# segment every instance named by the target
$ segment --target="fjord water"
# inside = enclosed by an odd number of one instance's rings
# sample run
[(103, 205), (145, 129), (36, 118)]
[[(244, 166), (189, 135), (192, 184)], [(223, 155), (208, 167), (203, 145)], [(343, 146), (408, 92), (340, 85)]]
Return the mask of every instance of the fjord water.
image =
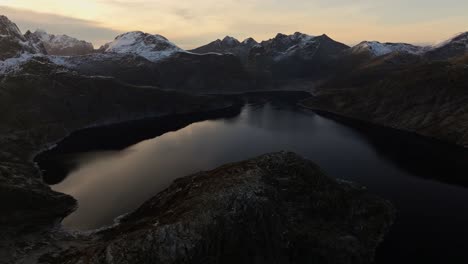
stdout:
[[(377, 263), (465, 263), (468, 259), (465, 255), (468, 244), (465, 239), (468, 234), (468, 190), (463, 186), (468, 186), (468, 156), (465, 150), (401, 132), (331, 119), (289, 103), (274, 102), (270, 103), (245, 105), (238, 115), (196, 122), (181, 128), (118, 150), (107, 148), (84, 152), (75, 152), (68, 150), (66, 154), (54, 153), (54, 161), (69, 165), (69, 171), (65, 178), (50, 180), (60, 182), (52, 186), (54, 190), (70, 194), (79, 201), (79, 209), (63, 221), (64, 226), (73, 229), (93, 229), (112, 224), (114, 218), (137, 208), (141, 203), (166, 187), (176, 178), (202, 170), (208, 170), (229, 162), (234, 162), (269, 152), (284, 150), (297, 152), (319, 164), (330, 176), (358, 182), (368, 187), (370, 191), (393, 202), (398, 211), (395, 225), (378, 251)], [(102, 130), (94, 134), (92, 129), (86, 136), (87, 140), (96, 141), (105, 136)]]

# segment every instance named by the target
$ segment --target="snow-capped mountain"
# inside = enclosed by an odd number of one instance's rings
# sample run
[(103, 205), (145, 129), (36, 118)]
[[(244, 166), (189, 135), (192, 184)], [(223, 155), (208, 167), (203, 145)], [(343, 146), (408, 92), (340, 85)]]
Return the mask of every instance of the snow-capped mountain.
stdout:
[(383, 43), (376, 41), (364, 41), (351, 48), (351, 53), (358, 54), (368, 54), (375, 57), (386, 55), (395, 52), (405, 53), (417, 55), (424, 53), (428, 48), (413, 45), (404, 43)]
[(185, 52), (181, 49), (164, 37), (160, 35), (153, 35), (139, 31), (129, 32), (118, 36), (111, 42), (106, 44), (99, 49), (100, 52), (108, 53), (127, 54), (135, 54), (145, 58), (152, 62), (156, 62), (166, 58), (178, 52)]
[(5, 16), (0, 16), (0, 35), (1, 37), (5, 37), (9, 36), (10, 37), (24, 40), (24, 38), (21, 33), (21, 32), (17, 26), (16, 24), (11, 21)]
[(468, 54), (468, 32), (457, 34), (457, 35), (435, 46), (425, 54), (427, 58), (438, 60), (442, 60), (449, 59), (454, 57), (463, 56), (464, 54)]
[(221, 41), (224, 46), (230, 47), (234, 47), (240, 44), (239, 40), (236, 39), (236, 38), (229, 36), (227, 36)]
[(94, 52), (94, 48), (92, 44), (88, 42), (76, 39), (67, 35), (57, 35), (49, 34), (41, 30), (37, 30), (33, 33), (29, 31), (25, 33), (25, 37), (29, 39), (35, 43), (42, 43), (46, 50), (49, 55), (69, 56), (84, 55), (89, 54)]
[(277, 52), (279, 53), (287, 51), (290, 48), (297, 45), (302, 47), (306, 45), (316, 37), (298, 32), (297, 32), (292, 35), (287, 35), (279, 33), (272, 39), (266, 41), (262, 41), (261, 44), (267, 50)]
[(324, 34), (316, 37), (298, 32), (291, 35), (278, 34), (273, 38), (252, 47), (249, 57), (248, 66), (252, 69), (256, 69), (256, 71), (269, 72), (276, 78), (319, 78), (317, 76), (328, 75), (334, 67), (337, 58), (341, 55), (343, 51), (349, 49), (349, 47), (332, 39)]
[(42, 43), (36, 43), (32, 42), (24, 36), (22, 34), (16, 24), (11, 21), (5, 16), (0, 16), (0, 74), (4, 74), (16, 71), (25, 63), (32, 59), (35, 56), (46, 54), (46, 51)]
[(341, 43), (335, 41), (324, 34), (316, 37), (298, 32), (291, 35), (277, 34), (276, 37), (267, 41), (263, 41), (260, 45), (265, 48), (265, 53), (267, 54), (277, 61), (294, 57), (299, 58), (302, 60), (309, 60), (317, 57), (318, 56), (337, 56), (344, 50), (348, 49), (349, 47)]
[(42, 44), (38, 43), (38, 44), (33, 43), (23, 36), (21, 32), (15, 23), (11, 22), (6, 16), (0, 16), (0, 60), (6, 60), (4, 59), (19, 57), (24, 54), (45, 54), (46, 52)]

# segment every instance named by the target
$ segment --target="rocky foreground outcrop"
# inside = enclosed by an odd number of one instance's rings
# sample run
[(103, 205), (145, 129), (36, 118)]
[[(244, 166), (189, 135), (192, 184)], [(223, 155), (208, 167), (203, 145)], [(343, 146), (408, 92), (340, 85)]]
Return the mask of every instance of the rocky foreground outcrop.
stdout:
[(376, 248), (391, 225), (393, 218), (393, 208), (388, 202), (369, 194), (364, 188), (328, 177), (313, 163), (293, 153), (281, 152), (266, 155), (246, 161), (225, 165), (211, 171), (198, 173), (175, 181), (171, 186), (148, 201), (135, 211), (122, 219), (120, 225), (96, 234), (93, 239), (81, 245), (77, 244), (63, 252), (55, 252), (43, 255), (40, 260), (45, 263), (209, 263), (348, 263), (371, 263)]

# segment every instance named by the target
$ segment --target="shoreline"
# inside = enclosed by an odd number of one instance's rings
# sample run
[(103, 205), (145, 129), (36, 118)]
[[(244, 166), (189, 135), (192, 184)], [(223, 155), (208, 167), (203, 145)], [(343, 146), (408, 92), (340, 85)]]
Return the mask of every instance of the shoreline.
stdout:
[(468, 150), (468, 144), (467, 146), (441, 139), (437, 137), (425, 134), (419, 133), (416, 131), (408, 130), (401, 128), (373, 122), (368, 120), (352, 116), (346, 115), (342, 113), (325, 108), (316, 106), (309, 106), (304, 104), (303, 102), (310, 99), (315, 97), (310, 97), (305, 99), (298, 102), (297, 105), (305, 109), (307, 109), (322, 115), (330, 117), (330, 118), (339, 120), (343, 122), (356, 122), (362, 125), (367, 126), (371, 126), (378, 129), (389, 129), (393, 130), (413, 136), (421, 137), (425, 139), (433, 141), (436, 143), (445, 145), (463, 150)]

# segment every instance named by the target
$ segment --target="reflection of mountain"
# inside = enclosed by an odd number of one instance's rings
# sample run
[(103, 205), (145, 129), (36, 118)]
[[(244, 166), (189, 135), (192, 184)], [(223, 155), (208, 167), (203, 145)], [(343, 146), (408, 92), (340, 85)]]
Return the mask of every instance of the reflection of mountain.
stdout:
[(61, 182), (69, 173), (75, 169), (77, 164), (70, 161), (69, 155), (74, 153), (83, 152), (114, 150), (121, 150), (125, 148), (141, 141), (159, 136), (165, 133), (178, 130), (192, 123), (208, 119), (226, 118), (238, 115), (241, 106), (239, 105), (228, 108), (207, 112), (174, 115), (128, 122), (112, 125), (86, 129), (75, 132), (70, 136), (61, 141), (56, 147), (37, 156), (35, 160), (44, 171), (43, 175), (45, 182), (52, 185)]
[(342, 123), (359, 132), (375, 149), (378, 154), (391, 161), (400, 168), (408, 172), (412, 175), (427, 179), (432, 179), (441, 182), (468, 187), (468, 178), (466, 174), (468, 170), (468, 150), (435, 140), (428, 139), (412, 133), (370, 124), (337, 116), (329, 113), (319, 113), (322, 115)]

